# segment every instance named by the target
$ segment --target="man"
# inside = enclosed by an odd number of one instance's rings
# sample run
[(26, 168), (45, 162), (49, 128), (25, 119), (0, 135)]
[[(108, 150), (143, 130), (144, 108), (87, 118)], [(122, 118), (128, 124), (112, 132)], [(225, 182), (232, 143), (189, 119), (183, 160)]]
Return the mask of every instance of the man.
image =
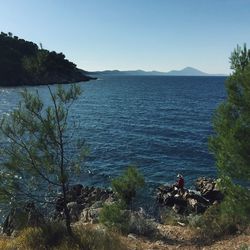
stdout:
[(178, 174), (177, 177), (178, 178), (176, 183), (175, 186), (176, 187), (179, 189), (183, 190), (184, 188), (184, 179), (182, 175), (180, 174)]

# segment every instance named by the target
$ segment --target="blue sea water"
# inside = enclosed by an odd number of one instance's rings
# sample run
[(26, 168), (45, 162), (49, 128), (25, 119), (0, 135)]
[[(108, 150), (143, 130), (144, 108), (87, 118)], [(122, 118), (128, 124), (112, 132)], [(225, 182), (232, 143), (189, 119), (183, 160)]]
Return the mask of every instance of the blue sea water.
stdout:
[[(75, 119), (78, 127), (74, 128), (75, 137), (85, 137), (90, 153), (85, 164), (85, 172), (74, 181), (85, 184), (103, 186), (109, 186), (112, 178), (118, 175), (130, 164), (136, 165), (144, 175), (147, 185), (143, 192), (142, 196), (146, 198), (153, 195), (153, 191), (156, 186), (163, 183), (171, 183), (175, 181), (177, 173), (183, 173), (187, 186), (192, 186), (194, 180), (199, 176), (216, 176), (215, 162), (208, 150), (208, 137), (213, 133), (212, 126), (212, 115), (216, 108), (225, 98), (224, 77), (199, 77), (145, 76), (120, 76), (116, 77), (107, 77), (81, 84), (84, 93), (72, 107), (70, 115), (70, 125)], [(21, 88), (0, 88), (0, 115), (10, 112), (16, 106), (19, 99), (19, 92)], [(38, 89), (44, 101), (48, 103), (48, 91), (46, 86), (30, 87), (31, 91)]]

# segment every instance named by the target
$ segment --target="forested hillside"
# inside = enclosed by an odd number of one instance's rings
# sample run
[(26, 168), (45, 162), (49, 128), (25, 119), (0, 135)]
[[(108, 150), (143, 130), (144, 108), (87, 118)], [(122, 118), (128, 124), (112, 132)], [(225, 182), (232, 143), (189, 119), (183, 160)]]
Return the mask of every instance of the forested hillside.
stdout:
[(0, 37), (0, 86), (8, 86), (31, 85), (62, 83), (85, 81), (90, 80), (91, 78), (83, 74), (81, 70), (77, 69), (76, 65), (66, 59), (64, 53), (57, 53), (54, 51), (51, 52), (45, 49), (43, 49), (41, 43), (39, 48), (37, 44), (36, 44), (14, 36), (9, 32), (8, 34), (1, 32)]

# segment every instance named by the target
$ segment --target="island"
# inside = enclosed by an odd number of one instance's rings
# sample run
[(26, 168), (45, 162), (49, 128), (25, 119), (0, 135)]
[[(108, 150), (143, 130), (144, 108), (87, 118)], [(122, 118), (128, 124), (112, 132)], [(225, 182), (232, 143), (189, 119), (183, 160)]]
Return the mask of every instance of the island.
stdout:
[(191, 67), (186, 67), (180, 70), (173, 70), (166, 72), (154, 71), (134, 70), (120, 71), (122, 70), (106, 70), (102, 71), (88, 72), (89, 75), (98, 76), (220, 76), (224, 77), (227, 75), (223, 74), (209, 74), (201, 71), (195, 68)]

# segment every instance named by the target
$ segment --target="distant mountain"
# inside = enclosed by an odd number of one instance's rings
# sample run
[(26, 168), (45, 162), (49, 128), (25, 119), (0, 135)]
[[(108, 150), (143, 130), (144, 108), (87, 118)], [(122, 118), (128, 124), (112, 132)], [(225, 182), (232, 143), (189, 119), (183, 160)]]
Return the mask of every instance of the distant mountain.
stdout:
[(87, 72), (88, 75), (97, 75), (95, 76), (102, 75), (118, 76), (125, 75), (135, 76), (152, 75), (163, 75), (166, 73), (156, 71), (152, 71), (134, 70), (128, 71), (110, 70), (105, 70), (105, 71)]
[(185, 67), (184, 69), (180, 70), (173, 70), (166, 73), (166, 75), (181, 76), (207, 76), (210, 74), (201, 71), (197, 69), (190, 67)]
[(184, 69), (180, 70), (173, 70), (168, 72), (152, 71), (135, 70), (129, 71), (109, 70), (92, 72), (88, 72), (88, 75), (93, 75), (97, 76), (101, 75), (114, 76), (122, 76), (126, 75), (135, 76), (179, 76), (226, 76), (222, 74), (209, 74), (201, 71), (192, 67), (185, 67)]

